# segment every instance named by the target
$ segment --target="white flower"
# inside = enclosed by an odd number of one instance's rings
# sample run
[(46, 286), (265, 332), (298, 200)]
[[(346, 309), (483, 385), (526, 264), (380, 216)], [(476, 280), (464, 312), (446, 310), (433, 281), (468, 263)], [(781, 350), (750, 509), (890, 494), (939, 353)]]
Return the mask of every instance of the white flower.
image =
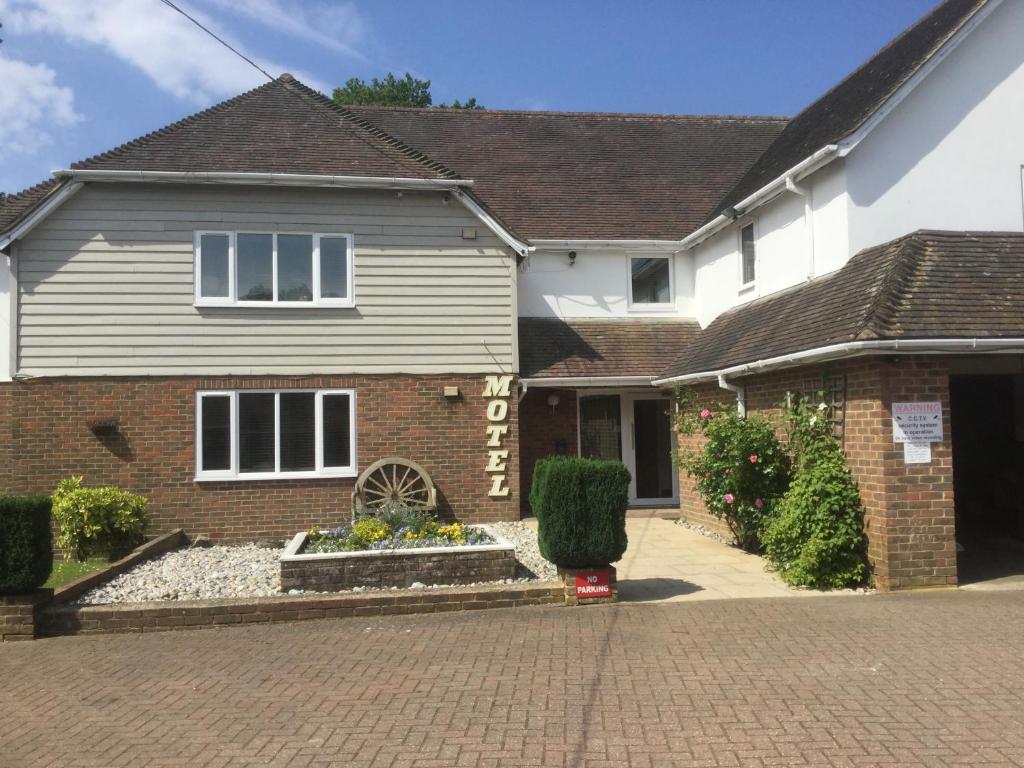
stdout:
[(814, 426), (817, 422), (817, 416), (812, 416), (809, 421), (810, 425)]
[(828, 406), (825, 402), (821, 402), (818, 407), (818, 411), (822, 411), (826, 410)]

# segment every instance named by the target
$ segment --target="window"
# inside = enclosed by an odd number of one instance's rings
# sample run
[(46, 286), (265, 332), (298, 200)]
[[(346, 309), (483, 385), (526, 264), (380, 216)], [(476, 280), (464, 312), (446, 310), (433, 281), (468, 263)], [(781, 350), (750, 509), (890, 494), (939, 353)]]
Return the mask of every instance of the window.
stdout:
[(354, 306), (353, 240), (350, 235), (322, 234), (199, 232), (195, 236), (196, 304), (200, 306)]
[(248, 391), (201, 391), (197, 397), (197, 480), (290, 478), (294, 477), (351, 476), (355, 474), (354, 390), (310, 390)]
[(741, 288), (747, 287), (755, 283), (756, 277), (756, 251), (754, 225), (751, 223), (742, 227), (740, 234), (741, 272)]
[(637, 257), (629, 256), (630, 282), (630, 304), (635, 305), (672, 305), (672, 288), (671, 259), (667, 257)]

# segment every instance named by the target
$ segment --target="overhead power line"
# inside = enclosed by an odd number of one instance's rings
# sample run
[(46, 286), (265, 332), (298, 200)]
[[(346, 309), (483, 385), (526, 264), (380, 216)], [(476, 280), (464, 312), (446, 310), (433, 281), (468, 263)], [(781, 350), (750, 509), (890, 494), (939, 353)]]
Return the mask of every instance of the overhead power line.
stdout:
[(277, 79), (255, 62), (205, 26), (195, 18), (183, 10), (170, 0), (159, 0), (164, 4), (183, 16), (226, 48), (239, 57), (272, 81)]

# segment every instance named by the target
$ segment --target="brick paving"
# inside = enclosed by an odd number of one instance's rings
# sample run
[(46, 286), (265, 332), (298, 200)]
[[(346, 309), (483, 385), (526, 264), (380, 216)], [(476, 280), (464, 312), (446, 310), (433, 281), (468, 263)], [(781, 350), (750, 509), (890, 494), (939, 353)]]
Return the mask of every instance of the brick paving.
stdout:
[(457, 614), (334, 620), (156, 634), (63, 638), (0, 646), (0, 764), (5, 768), (143, 766), (499, 766), (551, 766), (599, 768), (671, 766), (969, 766), (1024, 765), (1024, 592), (941, 592), (832, 598), (739, 600), (575, 608), (521, 608)]

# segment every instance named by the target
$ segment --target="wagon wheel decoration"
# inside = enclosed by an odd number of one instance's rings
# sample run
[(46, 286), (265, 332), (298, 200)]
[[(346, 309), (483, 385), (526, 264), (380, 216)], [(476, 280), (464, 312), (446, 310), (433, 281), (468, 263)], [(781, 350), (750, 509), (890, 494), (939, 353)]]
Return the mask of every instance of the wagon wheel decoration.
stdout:
[(392, 505), (428, 510), (436, 508), (436, 492), (429, 476), (419, 465), (412, 461), (400, 458), (385, 458), (374, 463), (363, 472), (358, 480), (356, 489), (357, 511), (377, 513), (386, 506)]

